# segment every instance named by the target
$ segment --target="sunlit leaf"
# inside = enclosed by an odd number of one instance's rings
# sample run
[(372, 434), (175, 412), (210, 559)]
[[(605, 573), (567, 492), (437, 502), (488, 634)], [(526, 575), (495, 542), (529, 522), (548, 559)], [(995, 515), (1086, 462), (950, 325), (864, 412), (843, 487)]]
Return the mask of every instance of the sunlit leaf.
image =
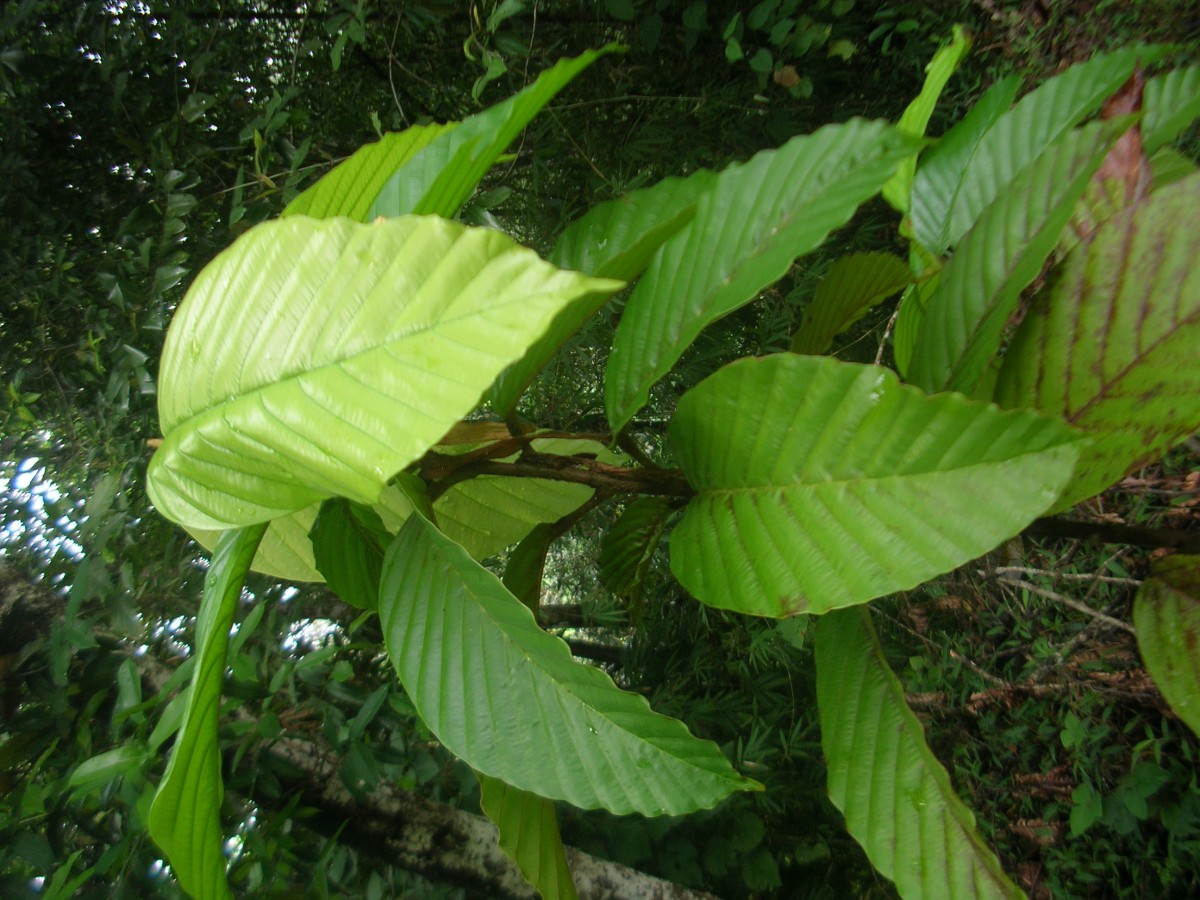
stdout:
[(369, 222), (372, 205), (388, 179), (434, 139), (455, 127), (457, 122), (444, 125), (417, 125), (399, 133), (386, 134), (377, 142), (366, 144), (294, 199), (283, 212), (282, 217), (301, 214), (317, 218), (348, 217), (361, 222)]
[(727, 365), (683, 397), (669, 431), (675, 455), (697, 493), (671, 535), (671, 570), (687, 590), (706, 604), (764, 616), (818, 613), (910, 588), (979, 556), (1018, 532), (1051, 505), (1072, 473), (1078, 437), (1060, 423), (1029, 411), (1008, 412), (952, 394), (929, 396), (901, 384), (890, 370), (818, 357), (781, 354)]
[(903, 687), (888, 666), (866, 608), (833, 612), (819, 618), (816, 637), (817, 691), (830, 800), (844, 813), (847, 829), (863, 847), (877, 872), (894, 881), (900, 896), (907, 898), (1012, 898), (1025, 896), (1004, 873), (996, 856), (977, 833), (974, 816), (953, 790), (948, 774), (927, 745), (922, 725), (906, 704)]
[(533, 84), (507, 100), (465, 120), (456, 127), (439, 135), (410, 159), (383, 184), (368, 212), (367, 219), (372, 220), (377, 216), (391, 217), (412, 213), (429, 213), (450, 217), (455, 216), (486, 173), (543, 107), (577, 75), (601, 56), (616, 48), (610, 45), (598, 51), (589, 50), (577, 57), (563, 60), (540, 74)]
[(1200, 649), (1200, 556), (1173, 555), (1155, 562), (1152, 577), (1144, 582), (1138, 593), (1133, 606), (1133, 623), (1136, 628), (1138, 647), (1147, 669), (1171, 707), (1196, 735), (1200, 736)]
[(603, 671), (574, 661), (566, 644), (538, 628), (531, 612), (492, 575), (419, 515), (410, 518), (386, 554), (379, 606), (389, 655), (413, 705), (444, 746), (480, 772), (542, 797), (565, 800), (584, 809), (605, 808), (614, 813), (679, 814), (711, 806), (734, 791), (756, 789), (757, 784), (736, 774), (716, 745), (693, 737), (681, 722), (653, 712), (643, 697), (619, 690)]
[(666, 374), (706, 325), (742, 306), (785, 273), (795, 258), (818, 247), (832, 230), (846, 223), (860, 204), (877, 192), (903, 158), (916, 152), (919, 144), (883, 123), (855, 120), (792, 139), (780, 149), (762, 152), (744, 164), (732, 166), (718, 174), (716, 184), (700, 198), (694, 219), (662, 247), (630, 296), (615, 335), (606, 380), (608, 420), (616, 433), (647, 400), (651, 385)]
[(1094, 437), (1091, 446), (1082, 451), (1075, 478), (1055, 508), (1065, 508), (1106, 488), (1128, 471), (1149, 463), (1200, 428), (1200, 366), (1180, 363), (1195, 357), (1200, 341), (1200, 224), (1200, 174), (1194, 174), (1109, 219), (1069, 254), (1051, 288), (1033, 302), (1005, 357), (995, 392), (997, 402), (1006, 407), (1031, 407), (1059, 417)]
[(245, 577), (266, 525), (254, 525), (244, 529), (227, 531), (219, 540), (208, 569), (196, 625), (196, 664), (181, 728), (150, 810), (148, 826), (151, 837), (163, 850), (180, 885), (196, 900), (233, 897), (225, 877), (226, 866), (220, 817), (223, 788), (218, 740), (219, 712), (230, 630)]
[[(961, 25), (954, 25), (951, 41), (937, 51), (925, 68), (925, 79), (920, 93), (907, 107), (897, 123), (897, 129), (918, 139), (924, 136), (930, 119), (945, 86), (969, 52), (973, 41)], [(892, 207), (902, 213), (908, 213), (916, 163), (915, 156), (904, 160), (897, 171), (882, 189), (882, 196)]]
[(333, 495), (372, 505), (391, 477), (421, 456), (476, 405), (497, 374), (520, 357), (564, 307), (596, 292), (611, 292), (621, 285), (556, 269), (493, 229), (472, 229), (432, 217), (405, 217), (368, 225), (298, 216), (257, 226), (204, 269), (181, 304), (168, 334), (160, 368), (159, 412), (165, 439), (150, 463), (148, 489), (157, 510), (182, 524), (201, 529), (232, 527), (292, 514)]

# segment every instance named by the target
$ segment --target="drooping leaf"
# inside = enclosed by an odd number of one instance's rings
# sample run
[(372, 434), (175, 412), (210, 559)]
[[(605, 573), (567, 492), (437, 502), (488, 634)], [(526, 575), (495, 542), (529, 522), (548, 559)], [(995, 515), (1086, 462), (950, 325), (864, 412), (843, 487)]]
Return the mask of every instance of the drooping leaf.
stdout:
[(614, 200), (597, 205), (567, 227), (559, 237), (548, 259), (558, 267), (577, 270), (589, 275), (630, 281), (640, 275), (660, 246), (693, 218), (699, 198), (711, 188), (717, 176), (709, 170), (700, 170), (685, 178), (667, 178), (650, 187), (630, 192)]
[(554, 66), (540, 74), (533, 84), (514, 96), (464, 121), (456, 127), (443, 133), (416, 154), (383, 184), (368, 212), (367, 219), (372, 220), (377, 216), (393, 217), (410, 213), (455, 216), (486, 173), (543, 107), (577, 75), (601, 56), (616, 48), (610, 45), (598, 51), (588, 51), (575, 58), (561, 60)]
[(387, 553), (381, 587), (380, 612), (389, 656), (415, 708), (441, 742), (476, 770), (543, 797), (565, 800), (584, 809), (605, 808), (615, 813), (679, 814), (711, 806), (735, 790), (757, 789), (757, 784), (736, 774), (714, 743), (694, 738), (681, 722), (653, 712), (643, 697), (619, 690), (603, 671), (574, 661), (566, 644), (538, 628), (530, 610), (504, 588), (500, 581), (419, 515), (409, 519)]
[(889, 370), (818, 357), (779, 355), (735, 361), (683, 396), (669, 432), (675, 455), (697, 493), (671, 536), (671, 568), (679, 582), (704, 604), (775, 617), (847, 606), (911, 587), (973, 559), (1011, 537), (1051, 505), (1072, 474), (1079, 437), (1058, 422), (1029, 411), (1008, 412), (952, 394), (929, 396), (902, 384)]
[(1145, 91), (1145, 117), (1141, 126), (1146, 152), (1151, 155), (1173, 141), (1200, 115), (1200, 65), (1172, 70), (1147, 80)]
[(1151, 462), (1200, 427), (1200, 367), (1179, 362), (1193, 357), (1200, 342), (1200, 270), (1195, 263), (1200, 250), (1200, 174), (1194, 174), (1108, 220), (1066, 258), (1052, 288), (1036, 299), (1005, 356), (994, 396), (1003, 407), (1032, 407), (1059, 417), (1094, 437), (1091, 446), (1083, 450), (1073, 481), (1055, 508), (1061, 510), (1106, 488), (1126, 472)]
[(603, 538), (598, 559), (601, 579), (610, 591), (635, 606), (640, 600), (645, 577), (666, 525), (671, 509), (670, 503), (663, 498), (643, 497), (630, 502)]
[(844, 815), (847, 829), (863, 847), (876, 870), (893, 881), (903, 898), (1013, 898), (1025, 896), (1004, 873), (997, 858), (976, 830), (974, 816), (954, 791), (946, 771), (925, 742), (923, 728), (905, 701), (903, 687), (888, 666), (866, 608), (832, 612), (818, 619), (816, 639), (817, 689), (823, 749), (828, 768), (828, 796)]
[(418, 125), (399, 133), (388, 133), (377, 142), (366, 144), (294, 199), (283, 212), (281, 216), (304, 215), (316, 218), (348, 217), (360, 222), (369, 222), (372, 205), (388, 179), (434, 139), (455, 127), (457, 123)]
[(848, 255), (837, 260), (817, 287), (812, 301), (804, 312), (804, 318), (791, 343), (791, 352), (813, 355), (825, 353), (834, 337), (855, 323), (873, 306), (903, 289), (913, 279), (908, 265), (893, 254), (881, 252), (863, 252)]
[(205, 268), (180, 306), (167, 337), (159, 377), (159, 412), (165, 439), (149, 465), (148, 489), (157, 510), (183, 525), (203, 529), (233, 527), (290, 514), (334, 495), (372, 505), (389, 479), (418, 458), (476, 405), (495, 377), (534, 342), (562, 308), (593, 293), (613, 292), (621, 284), (557, 270), (493, 229), (472, 229), (432, 217), (403, 217), (365, 226), (343, 219), (320, 221), (298, 216), (257, 226)]
[(913, 182), (909, 215), (912, 231), (917, 241), (935, 256), (944, 253), (950, 244), (951, 211), (955, 208), (967, 169), (985, 135), (1009, 109), (1021, 83), (1017, 75), (996, 82), (972, 107), (965, 116), (942, 137), (931, 149), (921, 156)]
[(777, 150), (765, 151), (720, 173), (714, 186), (700, 198), (694, 219), (663, 246), (630, 296), (614, 338), (606, 379), (607, 415), (615, 434), (647, 400), (651, 385), (666, 374), (706, 325), (742, 306), (785, 273), (795, 258), (818, 247), (832, 230), (847, 222), (859, 205), (877, 192), (903, 158), (915, 152), (919, 144), (883, 123), (856, 119), (795, 138)]
[(323, 502), (309, 534), (317, 567), (331, 590), (347, 603), (359, 608), (374, 610), (377, 606), (379, 581), (384, 553), (392, 538), (375, 509), (340, 498), (334, 498)]
[[(920, 93), (907, 107), (897, 123), (897, 129), (916, 138), (924, 137), (929, 121), (946, 84), (969, 52), (973, 41), (961, 25), (954, 25), (951, 41), (937, 51), (925, 69), (925, 79)], [(908, 213), (916, 164), (916, 157), (910, 157), (902, 161), (897, 171), (882, 189), (882, 196), (892, 207), (902, 214)]]
[(940, 259), (933, 257), (918, 242), (914, 241), (909, 245), (910, 271), (919, 279), (904, 291), (898, 305), (892, 340), (894, 361), (899, 372), (906, 378), (916, 349), (917, 337), (929, 298), (936, 292), (940, 279), (942, 264)]
[(266, 525), (262, 524), (225, 532), (219, 540), (208, 569), (196, 625), (195, 669), (179, 734), (150, 809), (148, 831), (165, 854), (182, 888), (197, 900), (232, 897), (225, 875), (226, 867), (220, 818), (223, 788), (218, 740), (219, 710), (230, 629), (245, 577)]
[(948, 244), (953, 246), (974, 226), (979, 217), (1008, 187), (1020, 172), (1069, 130), (1094, 111), (1128, 79), (1137, 63), (1148, 64), (1162, 55), (1162, 49), (1151, 47), (1133, 47), (1106, 54), (1101, 54), (1050, 79), (1023, 98), (994, 124), (978, 142), (961, 175), (949, 215)]
[(969, 394), (1001, 345), (1004, 328), (1018, 306), (1022, 290), (1039, 275), (1092, 176), (1129, 120), (1093, 124), (1064, 135), (1021, 173), (978, 220), (941, 273), (938, 287), (926, 303), (907, 377), (909, 381), (927, 391), (954, 390)]
[(1173, 555), (1154, 562), (1153, 576), (1144, 582), (1135, 598), (1133, 616), (1139, 650), (1148, 671), (1171, 707), (1196, 735), (1200, 737), (1200, 556)]
[(500, 780), (477, 772), (481, 788), (480, 807), (498, 829), (500, 849), (516, 863), (525, 879), (537, 889), (543, 900), (574, 900), (577, 896), (558, 826), (554, 803), (547, 799), (513, 787)]
[(539, 610), (542, 584), (547, 553), (554, 537), (550, 524), (543, 523), (536, 526), (513, 550), (509, 557), (502, 581), (506, 588), (537, 616)]

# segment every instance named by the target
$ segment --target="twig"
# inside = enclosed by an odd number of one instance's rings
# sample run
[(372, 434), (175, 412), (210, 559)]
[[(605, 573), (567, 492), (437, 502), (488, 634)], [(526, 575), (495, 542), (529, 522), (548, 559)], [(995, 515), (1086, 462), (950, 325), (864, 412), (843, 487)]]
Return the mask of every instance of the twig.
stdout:
[(1136, 630), (1130, 624), (1100, 612), (1082, 602), (1050, 590), (1022, 580), (1013, 578), (1003, 578), (1008, 582), (1029, 592), (1060, 603), (1116, 628), (1124, 630), (1131, 634), (1136, 634)]
[(1141, 585), (1141, 580), (1124, 577), (1105, 576), (1093, 573), (1073, 573), (1057, 572), (1022, 566), (1001, 566), (993, 569), (989, 572), (980, 570), (979, 574), (985, 576), (989, 574), (1002, 575), (1012, 574), (1042, 576), (1067, 580), (1089, 581), (1136, 586)]

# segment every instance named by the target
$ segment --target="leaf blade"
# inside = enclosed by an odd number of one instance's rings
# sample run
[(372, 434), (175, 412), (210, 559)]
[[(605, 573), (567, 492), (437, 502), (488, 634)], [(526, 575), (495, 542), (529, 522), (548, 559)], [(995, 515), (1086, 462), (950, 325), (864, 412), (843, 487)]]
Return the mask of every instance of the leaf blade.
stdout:
[(537, 889), (543, 900), (574, 900), (578, 897), (566, 859), (565, 850), (559, 830), (554, 802), (511, 786), (498, 779), (476, 772), (481, 786), (480, 804), (484, 813), (496, 826), (499, 832), (499, 845), (502, 851), (516, 863), (525, 879)]
[[(476, 770), (543, 797), (565, 800), (585, 809), (602, 807), (618, 813), (674, 814), (711, 806), (735, 790), (755, 789), (755, 783), (739, 776), (714, 744), (694, 738), (682, 723), (653, 712), (643, 697), (619, 690), (604, 672), (575, 662), (564, 642), (538, 629), (531, 612), (494, 577), (422, 517), (412, 516), (389, 549), (381, 586), (380, 609), (389, 657), (417, 710), (443, 743)], [(515, 711), (526, 711), (529, 721), (518, 721)]]
[[(621, 285), (555, 269), (493, 229), (473, 229), (433, 217), (404, 217), (369, 225), (296, 216), (256, 227), (202, 271), (174, 318), (160, 366), (159, 411), (165, 440), (150, 463), (148, 489), (158, 510), (186, 526), (210, 530), (278, 518), (337, 494), (365, 504), (374, 504), (390, 477), (418, 458), (478, 403), (494, 378), (525, 351), (564, 307)], [(210, 341), (211, 334), (227, 335), (223, 342)]]
[(1193, 357), (1200, 329), (1200, 274), (1193, 262), (1200, 249), (1194, 224), (1200, 197), (1200, 173), (1195, 173), (1107, 220), (1067, 256), (1054, 287), (1034, 302), (1006, 354), (995, 389), (996, 400), (1004, 407), (1027, 406), (1052, 414), (1096, 437), (1091, 447), (1083, 451), (1074, 480), (1055, 508), (1063, 509), (1102, 490), (1129, 470), (1148, 463), (1200, 427), (1200, 371), (1179, 361)]
[(220, 807), (223, 794), (218, 745), (219, 707), (230, 629), (244, 579), (266, 525), (228, 531), (219, 540), (208, 570), (196, 626), (196, 666), (179, 734), (151, 806), (148, 825), (151, 836), (164, 851), (182, 887), (198, 900), (221, 900), (232, 897), (225, 875), (226, 865), (220, 821)]
[(1004, 412), (953, 393), (929, 396), (903, 384), (887, 369), (839, 362), (829, 358), (783, 354), (734, 362), (683, 396), (669, 433), (675, 455), (696, 493), (671, 536), (671, 570), (684, 587), (705, 604), (757, 615), (784, 616), (851, 605), (915, 585), (981, 555), (1020, 530), (1054, 501), (1072, 473), (1079, 438), (1059, 423), (1030, 412)]
[(648, 399), (650, 386), (665, 375), (706, 325), (750, 301), (761, 290), (783, 275), (796, 257), (817, 248), (831, 231), (845, 223), (861, 203), (873, 196), (893, 173), (898, 162), (915, 152), (918, 144), (883, 123), (854, 120), (793, 139), (777, 150), (767, 151), (719, 173), (715, 186), (700, 198), (694, 220), (661, 248), (630, 296), (615, 335), (606, 378), (606, 409), (611, 428), (616, 434)]
[(819, 618), (816, 639), (817, 687), (823, 749), (828, 765), (829, 797), (845, 816), (847, 829), (863, 847), (877, 871), (894, 881), (902, 897), (1021, 897), (1025, 896), (1006, 876), (994, 854), (976, 831), (974, 816), (953, 790), (948, 774), (924, 741), (924, 730), (904, 699), (903, 688), (887, 664), (866, 608), (836, 611)]
[(1195, 651), (1200, 644), (1200, 557), (1175, 555), (1155, 562), (1152, 576), (1141, 586), (1134, 600), (1133, 617), (1139, 651), (1156, 684), (1172, 708), (1196, 735), (1200, 737), (1200, 655)]

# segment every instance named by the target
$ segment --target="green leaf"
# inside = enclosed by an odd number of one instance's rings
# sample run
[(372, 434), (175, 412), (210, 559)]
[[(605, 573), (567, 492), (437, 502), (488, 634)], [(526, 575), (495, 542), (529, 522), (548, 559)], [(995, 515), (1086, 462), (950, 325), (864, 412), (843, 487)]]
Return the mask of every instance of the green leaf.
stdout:
[(334, 498), (323, 502), (309, 534), (317, 567), (330, 589), (344, 601), (358, 608), (374, 610), (377, 606), (379, 581), (385, 549), (391, 542), (392, 536), (385, 527), (379, 515), (371, 508), (340, 498)]
[(633, 604), (638, 604), (646, 575), (666, 525), (667, 518), (671, 511), (671, 504), (663, 498), (643, 497), (630, 502), (602, 539), (598, 562), (602, 581), (611, 592)]
[(795, 138), (777, 150), (762, 152), (744, 164), (732, 166), (719, 174), (715, 186), (700, 198), (694, 220), (660, 249), (629, 299), (614, 338), (607, 374), (607, 415), (615, 434), (647, 400), (651, 385), (665, 375), (706, 325), (752, 300), (760, 291), (785, 274), (795, 258), (818, 247), (832, 230), (848, 222), (858, 205), (876, 193), (904, 157), (915, 152), (917, 144), (885, 124), (856, 119)]
[[(523, 539), (537, 524), (554, 522), (583, 505), (592, 497), (594, 490), (584, 485), (554, 480), (497, 476), (479, 476), (455, 485), (434, 503), (435, 518), (448, 537), (465, 547), (473, 558), (482, 559), (495, 554)], [(562, 456), (587, 454), (607, 462), (617, 462), (621, 459), (596, 441), (564, 439), (536, 439), (530, 443), (534, 451)]]
[[(930, 119), (945, 86), (969, 52), (973, 41), (961, 25), (954, 25), (951, 42), (940, 48), (925, 68), (926, 75), (920, 94), (908, 105), (897, 124), (898, 130), (916, 138), (923, 138)], [(897, 171), (882, 189), (882, 196), (893, 208), (903, 214), (908, 212), (916, 166), (916, 157), (910, 157), (902, 161)]]
[(852, 605), (914, 586), (983, 554), (1018, 532), (1053, 503), (1073, 470), (1078, 437), (1062, 424), (1029, 411), (1008, 412), (952, 394), (929, 396), (901, 384), (890, 370), (818, 357), (783, 354), (734, 362), (683, 396), (669, 432), (675, 455), (697, 493), (671, 536), (671, 569), (685, 588), (706, 604), (752, 614), (779, 617)]
[(572, 900), (578, 896), (566, 859), (565, 850), (559, 831), (554, 803), (547, 799), (513, 787), (498, 779), (476, 772), (481, 786), (480, 806), (482, 810), (498, 829), (500, 849), (516, 863), (525, 879), (537, 889), (543, 900)]
[(1157, 191), (1176, 182), (1180, 181), (1197, 171), (1197, 163), (1170, 148), (1161, 148), (1150, 159), (1152, 175), (1152, 191)]
[(902, 686), (887, 664), (867, 609), (833, 612), (819, 619), (816, 641), (817, 687), (823, 750), (827, 762), (829, 799), (844, 813), (847, 829), (862, 845), (876, 870), (894, 882), (904, 898), (980, 898), (1025, 896), (1005, 875), (997, 859), (976, 830), (974, 816), (954, 791), (946, 771), (926, 744), (921, 724), (906, 703)]
[(950, 244), (951, 210), (956, 206), (967, 170), (983, 138), (1010, 107), (1020, 86), (1020, 76), (1011, 76), (995, 83), (975, 104), (962, 119), (945, 134), (920, 160), (913, 180), (909, 215), (914, 238), (934, 255), (944, 253)]
[(226, 869), (220, 815), (223, 790), (218, 739), (220, 700), (230, 628), (249, 566), (266, 525), (256, 525), (226, 532), (220, 538), (207, 571), (195, 632), (195, 670), (180, 729), (165, 773), (154, 798), (148, 821), (149, 834), (164, 852), (182, 888), (197, 900), (232, 897), (225, 875)]
[(1200, 428), (1200, 367), (1194, 364), (1200, 340), (1200, 270), (1195, 263), (1200, 251), (1200, 176), (1199, 172), (1117, 214), (1079, 244), (1064, 261), (1052, 288), (1036, 298), (1005, 356), (994, 395), (1004, 407), (1031, 407), (1061, 418), (1094, 438), (1081, 455), (1074, 479), (1055, 509), (1064, 509), (1100, 491), (1128, 472), (1152, 461)]
[(1134, 47), (1099, 55), (1085, 63), (1076, 65), (1048, 81), (1027, 95), (996, 122), (978, 142), (958, 181), (954, 204), (949, 213), (948, 244), (956, 244), (997, 197), (1001, 196), (1019, 173), (1069, 130), (1095, 110), (1126, 81), (1139, 61), (1146, 65), (1163, 54), (1159, 48)]
[(322, 221), (299, 216), (256, 226), (203, 270), (181, 305), (168, 333), (160, 367), (159, 412), (165, 438), (149, 466), (148, 489), (157, 510), (187, 527), (217, 529), (274, 519), (306, 508), (332, 495), (372, 505), (391, 477), (417, 459), (477, 404), (495, 377), (524, 353), (563, 308), (594, 293), (612, 292), (621, 284), (557, 270), (494, 229), (472, 229), (432, 217), (405, 217), (364, 226), (342, 218)]
[(542, 584), (547, 553), (554, 537), (550, 524), (539, 524), (513, 549), (509, 556), (502, 581), (506, 588), (537, 616), (539, 610)]
[(617, 45), (609, 45), (598, 51), (588, 51), (575, 58), (562, 60), (539, 76), (533, 84), (509, 99), (465, 120), (455, 128), (444, 132), (412, 157), (383, 184), (367, 214), (368, 221), (380, 216), (390, 217), (413, 213), (432, 213), (449, 217), (455, 216), (485, 174), (542, 108), (576, 76), (601, 56), (615, 49)]
[(1039, 275), (1092, 176), (1117, 138), (1130, 122), (1100, 122), (1066, 134), (1031, 165), (1026, 168), (980, 217), (940, 275), (939, 285), (925, 305), (907, 380), (927, 391), (954, 390), (969, 394), (1000, 347), (1005, 326), (1018, 306), (1022, 290)]
[(1145, 153), (1151, 154), (1173, 141), (1200, 116), (1200, 65), (1174, 70), (1147, 80), (1144, 92), (1144, 104), (1145, 116), (1141, 126)]
[(693, 738), (682, 723), (653, 712), (643, 697), (619, 690), (603, 671), (575, 662), (564, 642), (538, 629), (531, 612), (492, 575), (419, 515), (410, 518), (386, 554), (379, 607), (388, 652), (407, 693), (425, 723), (448, 749), (480, 772), (540, 796), (565, 800), (583, 809), (604, 808), (617, 814), (672, 815), (710, 807), (735, 790), (757, 789), (757, 784), (736, 774), (714, 743)]
[(103, 787), (117, 777), (131, 777), (139, 774), (148, 761), (148, 753), (144, 746), (131, 744), (111, 749), (81, 762), (71, 773), (67, 782), (68, 786), (78, 792), (85, 793)]
[(417, 125), (399, 133), (385, 134), (380, 141), (366, 144), (293, 200), (281, 216), (305, 215), (317, 218), (349, 217), (361, 222), (369, 221), (371, 207), (386, 182), (433, 140), (456, 127), (457, 122), (443, 125)]
[(589, 275), (630, 281), (641, 274), (661, 245), (693, 219), (699, 199), (715, 184), (717, 176), (709, 170), (700, 170), (685, 178), (667, 178), (648, 188), (632, 191), (614, 200), (597, 205), (566, 227), (547, 259), (559, 268), (574, 269)]
[[(620, 198), (594, 207), (564, 230), (548, 259), (556, 266), (595, 276), (629, 281), (641, 274), (658, 248), (694, 217), (697, 199), (715, 180), (713, 173), (702, 169), (686, 179), (668, 178), (649, 188), (631, 192)], [(564, 310), (527, 354), (498, 378), (489, 397), (494, 409), (503, 416), (514, 410), (522, 393), (557, 351), (606, 301), (607, 297), (597, 297), (594, 304), (575, 304)]]
[(908, 265), (893, 254), (878, 252), (861, 252), (838, 258), (816, 289), (812, 302), (804, 311), (804, 318), (791, 343), (791, 352), (813, 355), (823, 354), (837, 335), (859, 320), (871, 307), (903, 289), (913, 279)]

